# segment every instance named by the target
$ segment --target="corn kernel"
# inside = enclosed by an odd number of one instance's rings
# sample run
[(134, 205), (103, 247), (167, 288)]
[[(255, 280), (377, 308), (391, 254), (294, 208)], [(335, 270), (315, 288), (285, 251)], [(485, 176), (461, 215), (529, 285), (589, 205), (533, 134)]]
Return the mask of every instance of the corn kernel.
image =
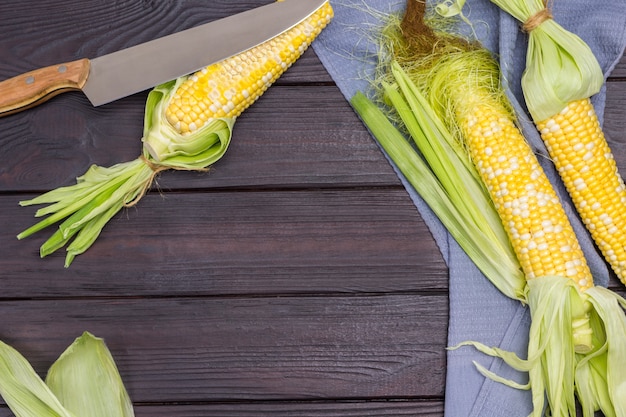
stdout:
[[(626, 191), (623, 180), (618, 172), (615, 161), (602, 132), (590, 99), (572, 101), (558, 115), (536, 124), (560, 175), (584, 223), (601, 250), (605, 258), (622, 282), (626, 283)], [(562, 129), (551, 129), (558, 124)]]
[[(493, 108), (486, 106), (479, 106), (463, 125), (470, 154), (486, 184), (511, 240), (527, 279), (549, 275), (558, 275), (570, 278), (584, 290), (592, 285), (592, 277), (579, 244), (559, 199), (529, 146), (519, 131), (511, 120), (502, 116)], [(554, 121), (545, 128), (551, 132), (557, 131), (559, 124)], [(585, 185), (584, 178), (579, 183)]]
[[(166, 112), (167, 121), (182, 134), (187, 134), (201, 128), (213, 119), (223, 117), (232, 118), (236, 117), (258, 98), (306, 49), (333, 17), (333, 11), (330, 3), (326, 2), (321, 7), (305, 20), (291, 29), (264, 43), (240, 54), (202, 69), (189, 77), (178, 89), (172, 97)], [(193, 106), (195, 115), (190, 116), (190, 111)]]

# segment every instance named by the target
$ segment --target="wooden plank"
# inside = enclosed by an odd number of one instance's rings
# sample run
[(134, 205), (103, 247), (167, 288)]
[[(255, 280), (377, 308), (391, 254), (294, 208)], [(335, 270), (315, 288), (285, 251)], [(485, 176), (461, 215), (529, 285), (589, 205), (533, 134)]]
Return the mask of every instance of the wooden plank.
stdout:
[[(400, 183), (375, 143), (335, 86), (292, 87), (288, 86), (274, 86), (239, 118), (235, 126), (232, 143), (225, 157), (214, 165), (214, 169), (209, 176), (186, 172), (162, 174), (160, 183), (166, 188), (248, 187), (253, 185), (268, 187), (286, 186), (355, 185), (363, 186)], [(0, 119), (0, 128), (3, 132), (0, 142), (0, 191), (12, 192), (20, 190), (43, 191), (59, 186), (71, 184), (93, 164), (108, 166), (137, 158), (141, 152), (141, 134), (143, 119), (143, 98), (133, 97), (118, 103), (102, 113), (90, 107), (82, 97), (61, 96), (54, 102), (25, 112)]]
[[(39, 260), (38, 248), (53, 231), (43, 231), (19, 242), (14, 236), (35, 221), (33, 207), (18, 208), (19, 195), (0, 196), (0, 252), (12, 255), (0, 257), (3, 285), (2, 298), (56, 297), (70, 294), (75, 297), (94, 296), (218, 294), (334, 293), (339, 292), (400, 292), (437, 289), (443, 292), (447, 287), (447, 270), (437, 247), (413, 204), (404, 190), (398, 189), (361, 189), (320, 191), (171, 193), (150, 193), (134, 208), (125, 211), (112, 220), (90, 250), (76, 259), (69, 269), (63, 269), (63, 251)], [(103, 261), (106, 265), (106, 279), (103, 279)]]
[(151, 299), (51, 300), (0, 302), (0, 311), (4, 324), (0, 325), (0, 339), (13, 346), (29, 360), (37, 372), (43, 374), (60, 353), (85, 330), (104, 338), (115, 359), (133, 401), (140, 403), (161, 403), (268, 400), (288, 400), (442, 397), (445, 375), (445, 351), (447, 320), (447, 296), (409, 294), (401, 295), (350, 297), (155, 298)]
[(606, 100), (606, 108), (604, 114), (604, 124), (603, 129), (613, 152), (621, 174), (626, 174), (626, 81), (621, 82), (610, 82), (607, 89)]
[(619, 78), (622, 79), (626, 78), (626, 53), (620, 60), (617, 64), (613, 71), (611, 73), (609, 77), (613, 79)]
[[(258, 417), (263, 416), (286, 417), (382, 417), (439, 417), (443, 415), (443, 406), (442, 401), (409, 401), (401, 399), (381, 402), (375, 401), (316, 402), (312, 401), (233, 403), (213, 403), (197, 405), (172, 405), (148, 406), (140, 404), (135, 406), (135, 416), (140, 417), (165, 417), (174, 415), (180, 417)], [(0, 408), (0, 417), (9, 417), (13, 416), (7, 408)]]
[(409, 401), (400, 399), (386, 402), (370, 401), (316, 402), (262, 403), (242, 404), (238, 403), (220, 404), (212, 404), (197, 406), (182, 406), (146, 407), (142, 406), (136, 407), (136, 417), (175, 415), (181, 417), (254, 417), (264, 416), (287, 417), (340, 417), (439, 417), (443, 415), (443, 406), (442, 401)]

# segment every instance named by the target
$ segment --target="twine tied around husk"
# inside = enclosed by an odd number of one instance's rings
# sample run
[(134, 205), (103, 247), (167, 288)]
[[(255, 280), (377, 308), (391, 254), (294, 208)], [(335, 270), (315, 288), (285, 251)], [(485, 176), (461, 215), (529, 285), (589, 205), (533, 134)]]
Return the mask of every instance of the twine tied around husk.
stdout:
[(207, 172), (210, 168), (197, 168), (174, 166), (158, 163), (143, 155), (142, 154), (139, 158), (143, 163), (151, 169), (151, 176), (145, 181), (137, 195), (123, 205), (126, 209), (135, 206), (145, 195), (159, 173), (171, 169), (185, 171), (192, 171)]
[(549, 8), (547, 2), (548, 1), (544, 0), (544, 7), (542, 10), (531, 16), (523, 23), (522, 28), (524, 32), (529, 33), (535, 29), (548, 19), (553, 19), (553, 16), (550, 7)]

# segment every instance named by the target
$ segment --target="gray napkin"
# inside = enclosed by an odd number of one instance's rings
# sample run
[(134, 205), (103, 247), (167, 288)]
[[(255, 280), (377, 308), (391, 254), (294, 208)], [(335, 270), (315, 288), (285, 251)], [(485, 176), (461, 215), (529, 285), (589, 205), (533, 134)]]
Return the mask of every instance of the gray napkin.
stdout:
[[(449, 268), (449, 301), (450, 311), (448, 335), (448, 343), (450, 347), (462, 341), (473, 340), (515, 352), (525, 357), (530, 319), (527, 310), (519, 302), (506, 298), (481, 274), (398, 170), (393, 166), (428, 226)], [(350, 99), (356, 92), (368, 90), (377, 58), (377, 47), (372, 40), (386, 15), (403, 11), (406, 0), (330, 0), (335, 12), (335, 18), (313, 44), (314, 50), (346, 98)], [(447, 371), (445, 401), (445, 414), (449, 417), (473, 416), (478, 417), (527, 416), (532, 410), (530, 392), (513, 389), (485, 378), (476, 371), (471, 361), (477, 361), (499, 375), (524, 383), (527, 379), (526, 375), (514, 371), (501, 361), (481, 354), (469, 346), (447, 352)], [(474, 24), (474, 29), (481, 42), (498, 56), (509, 96), (522, 120), (525, 135), (539, 155), (548, 155), (534, 126), (526, 114), (520, 83), (521, 74), (525, 66), (526, 35), (520, 32), (518, 22), (487, 0), (467, 0), (463, 12)], [(555, 20), (584, 39), (591, 46), (607, 76), (622, 55), (626, 44), (626, 0), (595, 0), (592, 8), (588, 0), (556, 1), (552, 9)], [(585, 251), (597, 285), (607, 285), (608, 272), (602, 259), (595, 251), (588, 234), (575, 215), (565, 191), (549, 161), (540, 157), (545, 170), (565, 202), (566, 208)], [(592, 98), (601, 121), (604, 108), (605, 90)], [(435, 0), (426, 0), (434, 4)]]

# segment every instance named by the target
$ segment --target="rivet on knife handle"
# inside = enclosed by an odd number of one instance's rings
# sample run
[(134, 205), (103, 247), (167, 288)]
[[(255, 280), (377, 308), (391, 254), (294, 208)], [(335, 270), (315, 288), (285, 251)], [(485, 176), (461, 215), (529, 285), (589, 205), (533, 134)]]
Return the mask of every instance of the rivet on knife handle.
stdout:
[(70, 62), (34, 70), (0, 82), (0, 117), (15, 113), (40, 104), (61, 93), (72, 90), (80, 90), (84, 85), (89, 74), (90, 64), (89, 59), (81, 59)]

